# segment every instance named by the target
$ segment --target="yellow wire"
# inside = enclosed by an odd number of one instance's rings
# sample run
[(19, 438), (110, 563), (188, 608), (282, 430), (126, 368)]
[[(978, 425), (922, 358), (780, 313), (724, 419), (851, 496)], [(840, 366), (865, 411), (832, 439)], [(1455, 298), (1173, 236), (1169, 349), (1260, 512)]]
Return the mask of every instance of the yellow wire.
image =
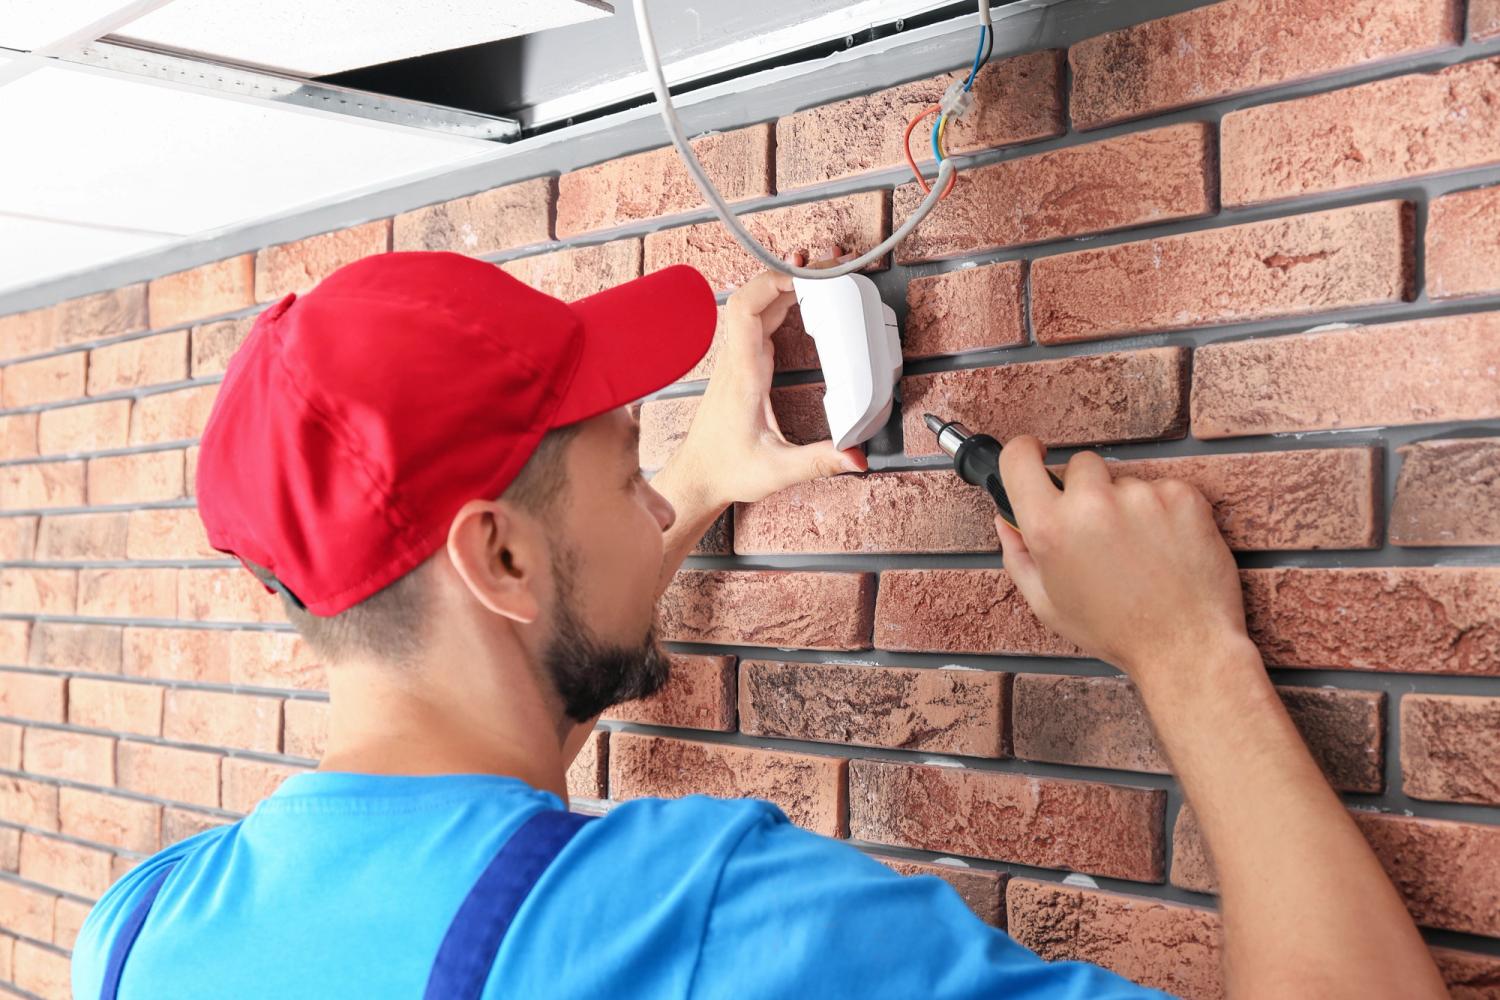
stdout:
[(943, 115), (940, 119), (938, 127), (938, 144), (941, 155), (946, 159), (948, 155), (945, 145), (945, 134), (944, 136), (947, 115)]

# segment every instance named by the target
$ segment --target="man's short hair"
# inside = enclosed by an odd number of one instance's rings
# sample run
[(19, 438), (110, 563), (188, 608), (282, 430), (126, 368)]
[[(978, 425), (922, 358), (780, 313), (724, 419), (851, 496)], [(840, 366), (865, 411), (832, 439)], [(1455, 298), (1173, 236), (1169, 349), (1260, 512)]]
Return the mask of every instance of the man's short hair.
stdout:
[[(317, 655), (331, 662), (361, 656), (399, 664), (411, 663), (423, 649), (430, 602), (424, 573), (429, 562), (425, 561), (371, 596), (333, 616), (316, 616), (302, 609), (282, 594), (282, 601), (287, 617)], [(563, 500), (567, 486), (566, 447), (578, 430), (577, 424), (549, 431), (501, 497), (534, 514)]]

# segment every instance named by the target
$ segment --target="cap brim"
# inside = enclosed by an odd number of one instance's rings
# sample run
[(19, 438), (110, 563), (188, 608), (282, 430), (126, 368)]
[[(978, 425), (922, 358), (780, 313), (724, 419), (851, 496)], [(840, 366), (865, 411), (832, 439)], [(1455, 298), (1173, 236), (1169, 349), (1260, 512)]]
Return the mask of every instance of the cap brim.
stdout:
[(694, 269), (685, 265), (674, 265), (569, 304), (583, 328), (583, 346), (578, 368), (552, 421), (553, 427), (574, 423), (637, 400), (675, 381), (694, 366), (709, 350), (716, 325), (716, 299), (710, 284)]

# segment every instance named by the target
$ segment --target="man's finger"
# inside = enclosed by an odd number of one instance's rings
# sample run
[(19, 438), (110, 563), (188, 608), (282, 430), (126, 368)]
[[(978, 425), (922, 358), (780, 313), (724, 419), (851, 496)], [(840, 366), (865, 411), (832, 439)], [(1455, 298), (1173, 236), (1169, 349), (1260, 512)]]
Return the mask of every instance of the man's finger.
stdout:
[(792, 280), (790, 276), (777, 272), (767, 270), (760, 273), (731, 295), (726, 305), (727, 309), (745, 316), (758, 316), (781, 296), (791, 294)]
[(995, 524), (1001, 545), (1003, 566), (1034, 612), (1041, 616), (1050, 616), (1050, 604), (1041, 580), (1040, 572), (1025, 544), (1022, 536), (997, 516)]
[(1026, 532), (1026, 522), (1046, 510), (1062, 496), (1050, 478), (1043, 462), (1045, 450), (1038, 438), (1027, 435), (1015, 438), (1005, 444), (1001, 452), (1000, 465), (1002, 484), (1012, 503), (1022, 533)]

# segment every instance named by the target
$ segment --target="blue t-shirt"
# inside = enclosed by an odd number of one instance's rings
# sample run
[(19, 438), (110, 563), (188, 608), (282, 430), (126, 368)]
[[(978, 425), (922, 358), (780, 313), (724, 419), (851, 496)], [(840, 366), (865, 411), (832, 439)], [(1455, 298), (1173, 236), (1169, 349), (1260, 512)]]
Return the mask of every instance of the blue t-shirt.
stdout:
[[(952, 887), (934, 876), (901, 876), (850, 846), (797, 828), (770, 802), (694, 797), (627, 801), (582, 829), (544, 873), (516, 915), (487, 981), (484, 998), (861, 998), (1128, 998), (1164, 996), (1085, 963), (1046, 963), (973, 915)], [(77, 1000), (98, 998), (110, 946), (155, 873), (175, 860), (124, 967), (120, 1000), (356, 998), (421, 998), (437, 949), (459, 905), (511, 833), (534, 812), (563, 807), (562, 799), (511, 777), (476, 774), (401, 776), (313, 771), (294, 775), (242, 820), (195, 835), (145, 860), (114, 884), (90, 911), (74, 947), (72, 977)]]

